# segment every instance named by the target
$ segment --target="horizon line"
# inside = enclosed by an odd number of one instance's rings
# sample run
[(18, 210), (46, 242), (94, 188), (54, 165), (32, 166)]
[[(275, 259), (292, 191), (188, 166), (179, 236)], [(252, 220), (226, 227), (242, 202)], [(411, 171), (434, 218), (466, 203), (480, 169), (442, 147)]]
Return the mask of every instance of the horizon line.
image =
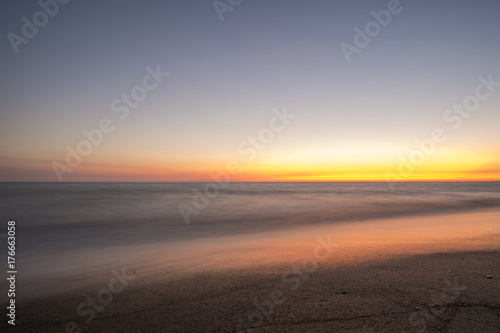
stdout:
[[(361, 181), (349, 180), (338, 180), (336, 181), (229, 181), (223, 183), (489, 183), (500, 182), (500, 180), (409, 180), (399, 181), (365, 180)], [(207, 181), (203, 181), (198, 181), (65, 181), (61, 182), (57, 181), (0, 181), (0, 183), (207, 183), (216, 182), (213, 180)]]

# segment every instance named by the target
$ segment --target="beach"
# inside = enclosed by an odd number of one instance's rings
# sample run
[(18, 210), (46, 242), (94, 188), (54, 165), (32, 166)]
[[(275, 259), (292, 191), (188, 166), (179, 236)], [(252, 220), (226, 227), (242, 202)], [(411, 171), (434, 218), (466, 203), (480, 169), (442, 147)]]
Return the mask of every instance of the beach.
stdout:
[[(301, 278), (299, 285), (283, 282), (281, 273), (291, 269), (286, 265), (275, 265), (258, 269), (192, 274), (174, 281), (157, 277), (152, 283), (142, 280), (140, 274), (136, 273), (135, 282), (117, 296), (88, 324), (75, 311), (76, 307), (90, 295), (94, 295), (102, 284), (97, 283), (94, 287), (69, 294), (23, 303), (18, 310), (19, 321), (15, 328), (3, 326), (1, 330), (25, 332), (64, 332), (64, 326), (72, 322), (83, 332), (330, 332), (498, 332), (500, 325), (500, 254), (497, 250), (417, 255), (384, 261), (330, 266), (324, 263), (316, 270)], [(76, 328), (67, 332), (79, 332)]]
[[(39, 332), (397, 332), (498, 332), (500, 312), (500, 219), (498, 185), (414, 184), (394, 195), (380, 184), (233, 184), (212, 202), (212, 206), (187, 225), (170, 204), (185, 200), (195, 185), (163, 184), (85, 184), (57, 185), (10, 185), (11, 195), (1, 202), (6, 205), (24, 195), (31, 209), (17, 210), (17, 265), (15, 307), (15, 326), (2, 322), (2, 331)], [(141, 211), (129, 208), (145, 206)], [(9, 286), (3, 281), (2, 290)]]

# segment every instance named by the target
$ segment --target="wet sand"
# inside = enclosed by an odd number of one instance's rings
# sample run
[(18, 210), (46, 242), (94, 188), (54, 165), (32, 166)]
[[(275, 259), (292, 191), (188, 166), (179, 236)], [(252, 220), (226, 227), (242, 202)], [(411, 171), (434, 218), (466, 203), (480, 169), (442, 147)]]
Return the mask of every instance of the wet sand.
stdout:
[(120, 332), (373, 332), (500, 332), (500, 251), (469, 251), (464, 252), (426, 254), (351, 264), (325, 261), (316, 266), (284, 263), (250, 268), (188, 274), (178, 279), (165, 278), (160, 275), (143, 279), (140, 272), (125, 271), (132, 277), (129, 284), (113, 296), (112, 300), (95, 313), (95, 318), (88, 323), (89, 315), (81, 316), (76, 313), (76, 308), (90, 296), (94, 296), (108, 283), (98, 283), (93, 287), (36, 300), (24, 301), (17, 308), (17, 326), (13, 328), (2, 323), (2, 331), (37, 332), (64, 332), (66, 324), (69, 332)]
[(498, 230), (499, 211), (482, 211), (478, 212), (376, 220), (288, 229), (277, 232), (200, 239), (195, 241), (171, 243), (153, 243), (142, 246), (91, 248), (79, 253), (69, 252), (47, 257), (53, 260), (52, 266), (47, 267), (47, 260), (39, 263), (25, 261), (17, 282), (16, 299), (16, 328), (9, 326), (6, 319), (0, 326), (2, 331), (25, 332), (343, 332), (500, 332), (500, 234)]

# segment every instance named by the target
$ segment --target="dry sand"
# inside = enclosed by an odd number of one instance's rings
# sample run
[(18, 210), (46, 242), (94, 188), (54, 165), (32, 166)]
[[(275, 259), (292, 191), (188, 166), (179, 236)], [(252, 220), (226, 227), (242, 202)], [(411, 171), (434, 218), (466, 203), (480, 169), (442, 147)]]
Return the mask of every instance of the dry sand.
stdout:
[[(0, 327), (2, 332), (64, 332), (67, 322), (75, 322), (81, 332), (343, 332), (500, 332), (500, 252), (492, 251), (441, 253), (421, 255), (352, 265), (322, 264), (309, 273), (301, 271), (301, 276), (290, 272), (293, 268), (289, 263), (257, 268), (208, 273), (188, 274), (181, 279), (151, 278), (141, 277), (141, 271), (136, 272), (134, 281), (120, 293), (114, 295), (112, 301), (103, 308), (88, 325), (85, 321), (89, 316), (80, 316), (75, 312), (79, 304), (97, 293), (104, 285), (98, 284), (92, 288), (37, 300), (19, 301), (15, 328), (3, 322)], [(285, 281), (282, 275), (288, 271)]]

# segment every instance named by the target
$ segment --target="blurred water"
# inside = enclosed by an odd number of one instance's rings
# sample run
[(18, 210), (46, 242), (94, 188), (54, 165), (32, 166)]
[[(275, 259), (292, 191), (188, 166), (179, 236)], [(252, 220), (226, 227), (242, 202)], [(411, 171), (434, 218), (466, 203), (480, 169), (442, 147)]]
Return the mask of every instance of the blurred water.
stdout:
[(194, 208), (193, 200), (196, 188), (203, 193), (205, 183), (0, 183), (0, 209), (3, 220), (16, 219), (18, 226), (18, 242), (22, 251), (59, 250), (94, 247), (102, 247), (161, 242), (166, 242), (277, 230), (321, 223), (330, 223), (422, 214), (434, 214), (463, 211), (484, 208), (500, 207), (500, 182), (485, 183), (400, 183), (393, 194), (385, 183), (230, 183), (215, 196), (209, 199), (207, 207), (192, 215), (190, 225), (186, 224), (179, 210), (179, 205), (183, 204)]
[[(90, 284), (97, 276), (108, 276), (111, 269), (126, 267), (136, 270), (144, 277), (148, 270), (164, 277), (184, 272), (288, 261), (312, 255), (317, 237), (332, 233), (340, 245), (334, 259), (347, 261), (360, 256), (382, 252), (402, 253), (406, 252), (417, 253), (439, 249), (480, 249), (497, 247), (499, 231), (500, 183), (400, 183), (393, 194), (385, 183), (231, 183), (208, 201), (207, 207), (192, 215), (190, 224), (186, 224), (179, 208), (180, 204), (195, 208), (193, 201), (196, 191), (204, 192), (205, 183), (0, 183), (0, 212), (4, 221), (16, 219), (16, 257), (23, 297), (40, 296), (42, 291), (69, 290), (83, 284)], [(437, 215), (424, 219), (420, 215)], [(1, 247), (6, 251), (5, 241)], [(492, 210), (491, 214), (481, 210)]]

